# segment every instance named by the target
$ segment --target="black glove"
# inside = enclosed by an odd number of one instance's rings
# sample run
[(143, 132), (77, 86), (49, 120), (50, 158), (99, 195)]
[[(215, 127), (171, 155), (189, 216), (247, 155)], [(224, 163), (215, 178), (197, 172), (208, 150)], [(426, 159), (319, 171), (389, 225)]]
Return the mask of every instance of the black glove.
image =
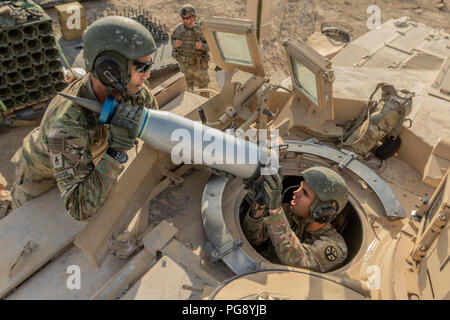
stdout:
[(261, 206), (266, 205), (266, 209), (272, 210), (281, 207), (282, 203), (282, 190), (283, 186), (282, 183), (282, 179), (278, 173), (274, 175), (261, 176), (262, 180), (261, 182), (255, 185), (255, 192), (256, 194), (255, 199), (257, 203)]
[(119, 151), (109, 148), (108, 148), (106, 152), (109, 155), (114, 159), (120, 163), (126, 163), (128, 159), (128, 157), (127, 153), (123, 151)]
[(128, 150), (132, 148), (137, 138), (139, 128), (138, 128), (140, 119), (143, 111), (143, 107), (135, 106), (127, 104), (119, 104), (111, 120), (110, 127), (110, 136), (109, 140), (110, 144), (110, 148), (116, 150)]

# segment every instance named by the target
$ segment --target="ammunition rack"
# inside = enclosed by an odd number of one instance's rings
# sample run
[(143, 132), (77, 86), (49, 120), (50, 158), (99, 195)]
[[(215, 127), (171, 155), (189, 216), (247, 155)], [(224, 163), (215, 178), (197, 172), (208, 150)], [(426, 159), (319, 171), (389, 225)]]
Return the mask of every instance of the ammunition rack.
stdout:
[[(144, 26), (152, 35), (155, 41), (169, 40), (169, 35), (167, 26), (165, 24), (161, 24), (157, 19), (152, 17), (150, 13), (146, 10), (140, 7), (136, 8), (125, 8), (121, 10), (116, 9), (112, 11), (107, 11), (106, 15), (102, 16), (122, 16), (130, 18), (138, 22)], [(95, 20), (98, 18), (97, 16)]]
[[(11, 12), (22, 10), (23, 19), (14, 25), (13, 15), (0, 17), (0, 39), (0, 98), (7, 109), (2, 111), (5, 118), (16, 117), (16, 111), (32, 106), (37, 109), (36, 105), (53, 97), (58, 92), (64, 89), (67, 85), (64, 80), (64, 76), (54, 36), (51, 18), (45, 12), (33, 7), (31, 15), (28, 8), (18, 8), (10, 5)], [(31, 116), (33, 112), (25, 112)], [(33, 5), (32, 1), (26, 2)]]

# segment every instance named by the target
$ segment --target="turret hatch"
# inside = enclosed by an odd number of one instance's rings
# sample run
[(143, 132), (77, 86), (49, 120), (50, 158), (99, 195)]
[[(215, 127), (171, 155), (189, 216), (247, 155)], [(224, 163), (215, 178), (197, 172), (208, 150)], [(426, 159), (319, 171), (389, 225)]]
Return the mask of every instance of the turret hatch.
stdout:
[(264, 71), (258, 43), (256, 36), (256, 31), (251, 20), (226, 18), (222, 17), (214, 17), (210, 19), (205, 19), (201, 21), (201, 26), (206, 40), (210, 49), (211, 55), (216, 65), (220, 67), (222, 70), (231, 72), (235, 69), (239, 69), (263, 77)]

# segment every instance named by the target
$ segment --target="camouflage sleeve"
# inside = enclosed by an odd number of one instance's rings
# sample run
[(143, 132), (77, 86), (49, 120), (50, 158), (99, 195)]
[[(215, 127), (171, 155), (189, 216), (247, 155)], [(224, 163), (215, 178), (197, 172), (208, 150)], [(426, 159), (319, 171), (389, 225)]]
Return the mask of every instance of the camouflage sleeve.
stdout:
[(178, 24), (174, 29), (171, 35), (171, 39), (174, 40), (179, 40), (180, 38), (180, 30), (181, 32), (180, 25), (182, 24)]
[(242, 225), (244, 234), (251, 244), (256, 246), (264, 242), (269, 238), (269, 234), (267, 233), (267, 229), (263, 222), (263, 218), (255, 219), (251, 217), (250, 213), (253, 209), (253, 207), (249, 209), (249, 210), (245, 216)]
[(333, 240), (325, 237), (321, 237), (320, 239), (316, 240), (310, 245), (303, 245), (308, 252), (310, 256), (314, 258), (317, 263), (318, 267), (316, 271), (325, 272), (331, 271), (340, 265), (344, 262), (347, 256), (346, 252)]
[(172, 54), (172, 55), (176, 55), (177, 51), (178, 51), (175, 45), (175, 41), (180, 39), (180, 35), (178, 25), (177, 25), (172, 32), (171, 36)]
[(285, 215), (282, 209), (280, 213), (264, 218), (264, 222), (267, 227), (273, 245), (276, 251), (278, 256), (282, 262), (288, 265), (304, 268), (320, 272), (327, 272), (339, 266), (346, 259), (346, 254), (341, 248), (333, 239), (322, 237), (314, 241), (311, 245), (307, 244), (302, 244), (297, 236), (291, 229)]
[(313, 256), (311, 254), (300, 241), (296, 234), (292, 230), (286, 217), (283, 209), (278, 213), (270, 216), (263, 219), (264, 224), (267, 226), (268, 232), (278, 257), (284, 264), (299, 267), (320, 271), (320, 268)]
[(209, 47), (205, 38), (203, 34), (204, 33), (201, 33), (202, 49), (203, 51), (207, 52), (209, 49)]
[(123, 169), (125, 167), (105, 153), (96, 166), (93, 164), (90, 148), (90, 136), (87, 121), (81, 108), (74, 106), (70, 107), (70, 103), (67, 103), (61, 106), (59, 114), (55, 119), (54, 123), (49, 131), (47, 138), (47, 144), (50, 154), (50, 158), (58, 188), (65, 203), (65, 207), (76, 220), (83, 220), (91, 217), (102, 206), (114, 183)]
[(10, 191), (4, 190), (1, 189), (1, 184), (0, 187), (0, 219), (1, 219), (7, 215), (11, 210), (12, 200), (11, 196)]

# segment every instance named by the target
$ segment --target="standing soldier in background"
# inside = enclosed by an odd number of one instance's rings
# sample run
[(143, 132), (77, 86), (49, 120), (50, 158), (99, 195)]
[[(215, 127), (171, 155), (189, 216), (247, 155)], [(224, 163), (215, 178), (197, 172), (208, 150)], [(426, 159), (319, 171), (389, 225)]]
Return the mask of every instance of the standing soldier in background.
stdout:
[[(208, 52), (208, 46), (200, 28), (196, 22), (196, 16), (194, 7), (189, 4), (183, 6), (180, 12), (180, 15), (184, 22), (179, 24), (175, 28), (171, 37), (173, 50), (172, 55), (180, 63), (180, 71), (185, 74), (187, 85), (190, 91), (194, 89), (195, 80), (200, 88), (207, 88), (210, 81), (208, 73), (208, 63), (210, 58)], [(208, 93), (201, 93), (202, 96), (209, 97)]]

